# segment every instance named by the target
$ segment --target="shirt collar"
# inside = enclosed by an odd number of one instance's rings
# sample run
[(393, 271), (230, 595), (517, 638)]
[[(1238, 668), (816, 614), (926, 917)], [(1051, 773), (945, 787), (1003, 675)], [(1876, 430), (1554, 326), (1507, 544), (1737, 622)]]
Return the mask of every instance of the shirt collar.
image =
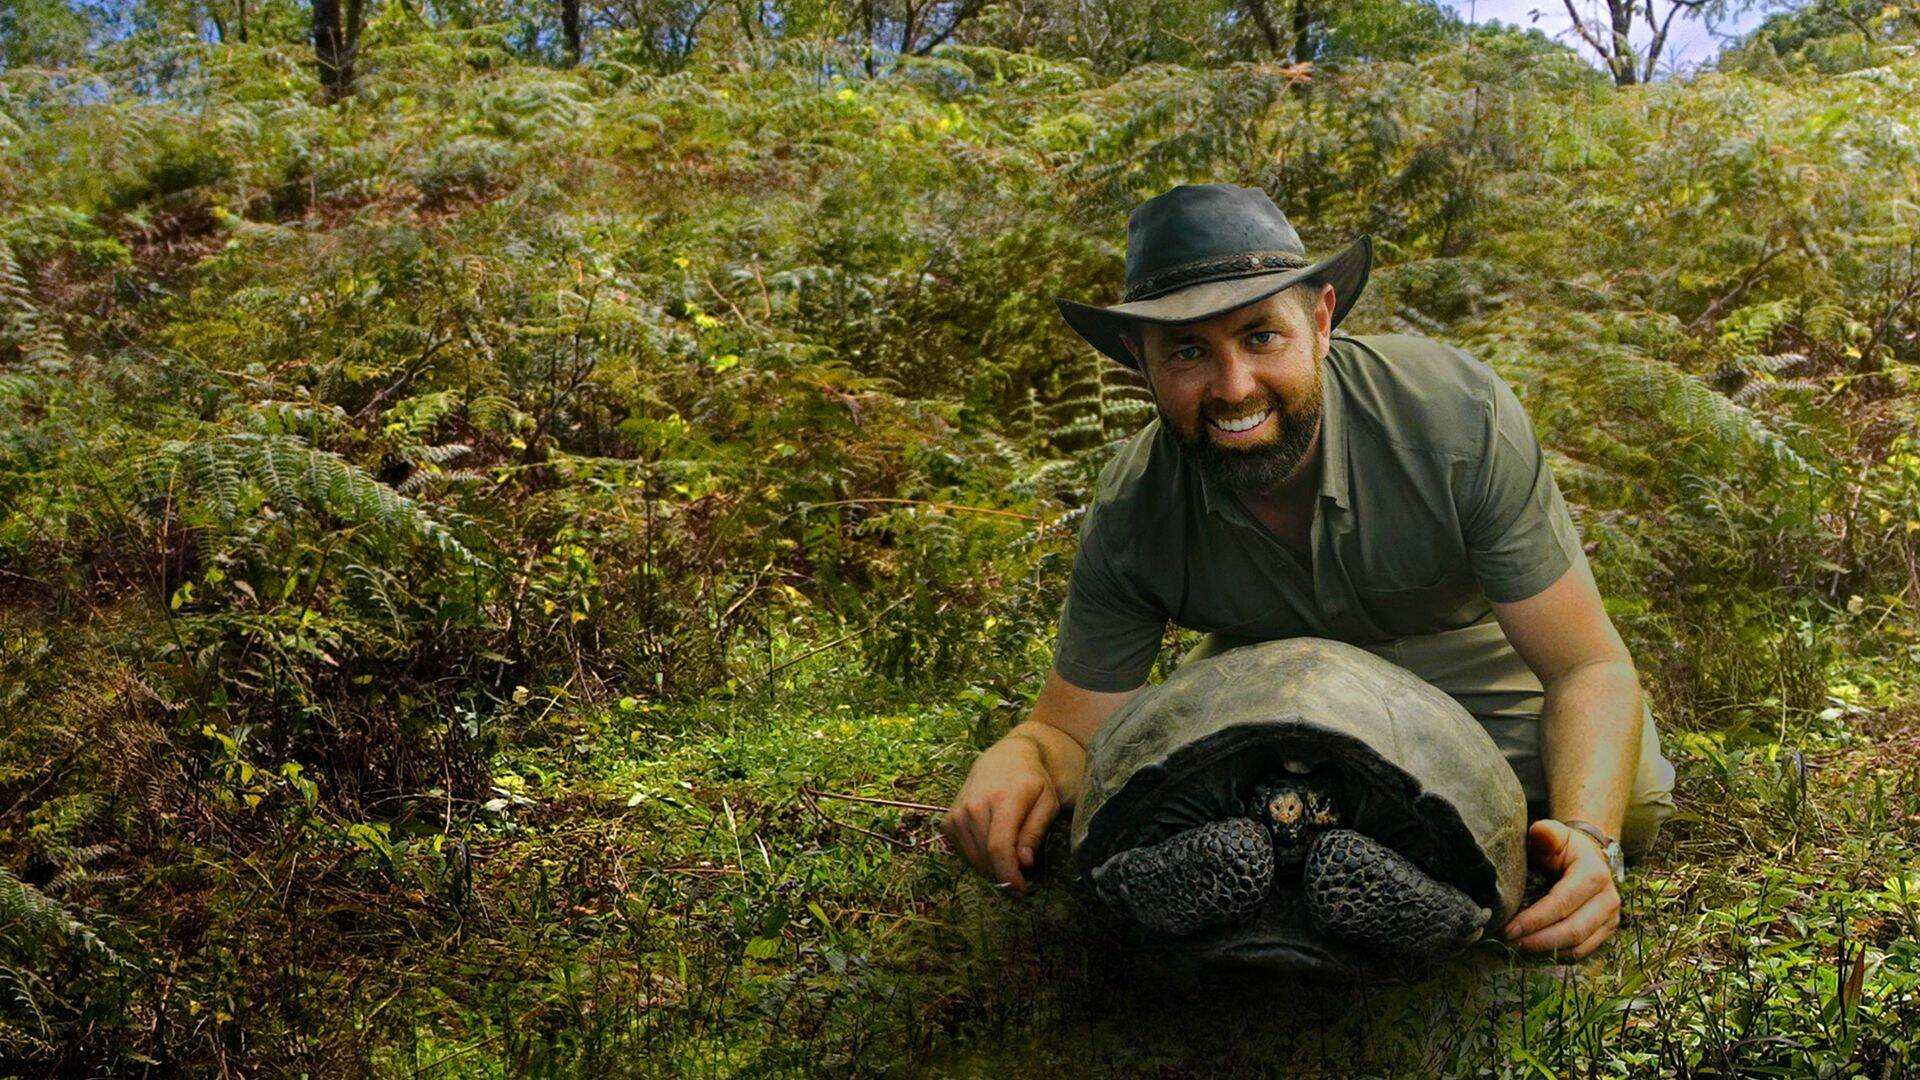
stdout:
[[(1330, 362), (1332, 347), (1341, 339), (1336, 334), (1330, 343), (1328, 357), (1321, 360), (1322, 411), (1318, 451), (1320, 456), (1322, 475), (1319, 492), (1321, 498), (1330, 498), (1343, 508), (1350, 508), (1344, 392)], [(1247, 516), (1239, 501), (1227, 491), (1219, 488), (1198, 469), (1194, 470), (1206, 512), (1245, 522)]]

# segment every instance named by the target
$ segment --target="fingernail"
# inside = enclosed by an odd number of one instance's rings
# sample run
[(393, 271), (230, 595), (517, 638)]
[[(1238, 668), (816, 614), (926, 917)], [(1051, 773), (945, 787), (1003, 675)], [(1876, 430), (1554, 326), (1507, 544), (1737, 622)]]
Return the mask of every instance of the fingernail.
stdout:
[(1033, 849), (1029, 847), (1021, 848), (1021, 855), (1024, 862), (1031, 863), (1034, 859), (1034, 854)]

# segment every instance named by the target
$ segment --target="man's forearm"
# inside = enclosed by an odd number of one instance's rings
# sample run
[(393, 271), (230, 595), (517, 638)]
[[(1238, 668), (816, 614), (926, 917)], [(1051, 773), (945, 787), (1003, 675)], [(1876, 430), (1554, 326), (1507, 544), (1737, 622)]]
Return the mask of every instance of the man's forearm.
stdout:
[(1611, 836), (1619, 837), (1637, 768), (1643, 719), (1641, 691), (1631, 662), (1617, 660), (1591, 663), (1574, 668), (1546, 687), (1541, 749), (1549, 793), (1549, 814), (1559, 820), (1584, 820), (1599, 826)]

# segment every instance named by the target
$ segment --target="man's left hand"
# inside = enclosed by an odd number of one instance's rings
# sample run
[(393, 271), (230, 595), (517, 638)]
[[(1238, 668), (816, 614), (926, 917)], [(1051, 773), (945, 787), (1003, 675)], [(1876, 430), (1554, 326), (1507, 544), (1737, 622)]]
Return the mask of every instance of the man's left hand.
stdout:
[(1527, 833), (1531, 862), (1557, 880), (1546, 895), (1514, 917), (1505, 929), (1504, 936), (1523, 951), (1559, 953), (1563, 958), (1584, 959), (1610, 937), (1619, 924), (1621, 902), (1605, 856), (1597, 841), (1557, 820), (1545, 819), (1534, 822)]

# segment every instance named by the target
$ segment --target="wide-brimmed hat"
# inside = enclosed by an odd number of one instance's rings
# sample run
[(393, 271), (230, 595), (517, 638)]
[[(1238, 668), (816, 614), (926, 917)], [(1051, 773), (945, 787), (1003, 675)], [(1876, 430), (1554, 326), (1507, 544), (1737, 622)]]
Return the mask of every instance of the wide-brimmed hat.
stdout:
[(1200, 321), (1263, 299), (1299, 283), (1320, 280), (1333, 284), (1336, 300), (1331, 322), (1336, 328), (1361, 293), (1369, 275), (1372, 251), (1370, 236), (1364, 235), (1337, 253), (1316, 261), (1308, 257), (1296, 231), (1265, 191), (1226, 184), (1180, 185), (1137, 206), (1129, 217), (1125, 294), (1121, 303), (1101, 308), (1056, 297), (1055, 301), (1067, 322), (1089, 343), (1124, 366), (1139, 370), (1121, 337), (1128, 325), (1140, 322), (1172, 324)]

